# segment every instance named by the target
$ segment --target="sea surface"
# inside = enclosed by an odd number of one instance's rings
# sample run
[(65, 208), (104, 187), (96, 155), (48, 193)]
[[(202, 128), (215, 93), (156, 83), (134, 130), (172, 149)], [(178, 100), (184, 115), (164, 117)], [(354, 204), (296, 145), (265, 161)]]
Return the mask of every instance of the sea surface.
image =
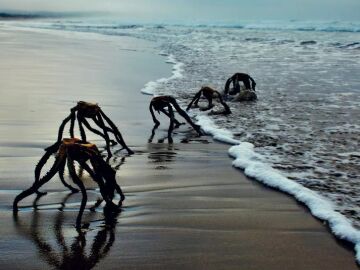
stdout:
[[(245, 103), (228, 102), (233, 114), (225, 116), (193, 109), (191, 113), (203, 127), (205, 131), (226, 142), (235, 144), (242, 143), (241, 149), (232, 149), (229, 154), (238, 160), (233, 165), (243, 168), (247, 174), (263, 182), (293, 195), (309, 206), (314, 215), (327, 220), (336, 235), (356, 243), (360, 243), (360, 88), (360, 22), (262, 22), (227, 25), (124, 24), (116, 21), (96, 20), (67, 20), (60, 20), (21, 22), (11, 23), (16, 26), (67, 31), (75, 31), (114, 35), (130, 36), (156, 42), (159, 55), (164, 55), (164, 60), (173, 66), (173, 76), (147, 83), (141, 91), (146, 94), (170, 94), (177, 98), (184, 107), (202, 85), (208, 85), (222, 92), (226, 79), (236, 72), (249, 73), (256, 80), (258, 101)], [(327, 202), (326, 208), (316, 200), (310, 202), (302, 197), (303, 192)], [(273, 184), (266, 180), (274, 176), (274, 172), (288, 182)], [(260, 162), (262, 167), (255, 167), (262, 172), (252, 173), (249, 166)], [(292, 182), (298, 184), (288, 192)], [(221, 110), (221, 107), (215, 107), (213, 111)], [(301, 193), (295, 190), (301, 186)], [(247, 154), (247, 159), (241, 161)]]

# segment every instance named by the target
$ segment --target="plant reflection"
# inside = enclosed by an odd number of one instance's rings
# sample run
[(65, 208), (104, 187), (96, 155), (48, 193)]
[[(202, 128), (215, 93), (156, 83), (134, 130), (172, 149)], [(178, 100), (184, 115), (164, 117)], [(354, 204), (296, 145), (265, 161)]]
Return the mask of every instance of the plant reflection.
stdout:
[[(24, 236), (32, 241), (35, 245), (41, 259), (42, 259), (53, 268), (58, 269), (91, 269), (96, 266), (99, 262), (107, 256), (115, 240), (115, 229), (119, 212), (114, 212), (104, 207), (104, 221), (101, 227), (98, 227), (94, 230), (86, 230), (76, 229), (64, 224), (65, 217), (63, 209), (66, 201), (72, 194), (68, 194), (64, 199), (59, 210), (54, 219), (54, 225), (50, 231), (48, 222), (42, 223), (40, 211), (33, 211), (30, 220), (30, 224), (24, 220), (20, 219), (17, 214), (14, 214), (14, 221), (16, 229)], [(75, 236), (70, 235), (75, 232)]]

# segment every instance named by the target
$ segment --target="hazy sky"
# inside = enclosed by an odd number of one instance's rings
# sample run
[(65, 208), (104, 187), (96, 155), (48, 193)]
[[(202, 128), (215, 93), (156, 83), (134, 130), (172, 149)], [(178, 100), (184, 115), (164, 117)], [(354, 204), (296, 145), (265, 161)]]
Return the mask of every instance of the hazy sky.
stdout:
[(193, 22), (230, 21), (253, 19), (295, 19), (326, 20), (360, 20), (360, 0), (216, 0), (110, 0), (0, 0), (0, 10), (43, 11), (89, 11), (112, 12), (126, 19), (153, 21), (184, 21)]

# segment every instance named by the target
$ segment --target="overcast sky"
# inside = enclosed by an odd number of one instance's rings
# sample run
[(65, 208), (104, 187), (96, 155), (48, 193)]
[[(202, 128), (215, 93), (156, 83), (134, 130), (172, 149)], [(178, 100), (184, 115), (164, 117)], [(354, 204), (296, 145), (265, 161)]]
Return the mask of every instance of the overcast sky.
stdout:
[(0, 11), (10, 10), (29, 11), (59, 11), (110, 12), (115, 13), (123, 18), (144, 21), (173, 21), (194, 22), (229, 21), (261, 19), (288, 19), (311, 20), (356, 20), (360, 21), (360, 0), (56, 0), (0, 0)]

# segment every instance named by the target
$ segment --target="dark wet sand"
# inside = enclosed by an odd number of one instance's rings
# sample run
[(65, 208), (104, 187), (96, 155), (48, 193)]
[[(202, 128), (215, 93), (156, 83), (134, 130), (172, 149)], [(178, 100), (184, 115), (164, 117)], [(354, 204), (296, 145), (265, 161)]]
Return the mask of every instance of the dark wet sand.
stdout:
[[(164, 59), (151, 53), (151, 44), (133, 39), (70, 34), (66, 36), (0, 29), (0, 135), (0, 269), (89, 269), (93, 267), (101, 269), (357, 269), (352, 249), (335, 240), (322, 223), (312, 217), (306, 209), (287, 196), (267, 188), (247, 178), (239, 171), (231, 167), (231, 161), (226, 152), (228, 146), (212, 142), (210, 137), (197, 138), (189, 127), (181, 127), (174, 136), (175, 144), (159, 143), (147, 144), (152, 128), (151, 117), (147, 110), (150, 97), (140, 94), (140, 89), (147, 81), (170, 74), (170, 66), (163, 63)], [(105, 222), (101, 207), (96, 213), (86, 212), (82, 220), (91, 226), (81, 234), (76, 233), (74, 225), (81, 196), (77, 194), (70, 196), (56, 178), (43, 188), (51, 192), (37, 202), (39, 210), (35, 212), (32, 207), (34, 196), (24, 200), (17, 219), (12, 216), (11, 204), (16, 194), (32, 183), (34, 166), (43, 153), (42, 149), (55, 140), (58, 126), (78, 99), (99, 102), (103, 109), (118, 125), (129, 145), (137, 153), (119, 164), (125, 153), (119, 152), (111, 162), (113, 166), (121, 165), (116, 177), (127, 197), (116, 224), (109, 218)], [(165, 137), (166, 125), (162, 123), (153, 142)], [(89, 206), (96, 200), (99, 191), (89, 190)], [(85, 174), (84, 180), (90, 188), (94, 186)], [(184, 138), (191, 138), (190, 143), (179, 143)], [(99, 138), (89, 137), (95, 142), (101, 144)], [(66, 203), (60, 212), (61, 202)]]

